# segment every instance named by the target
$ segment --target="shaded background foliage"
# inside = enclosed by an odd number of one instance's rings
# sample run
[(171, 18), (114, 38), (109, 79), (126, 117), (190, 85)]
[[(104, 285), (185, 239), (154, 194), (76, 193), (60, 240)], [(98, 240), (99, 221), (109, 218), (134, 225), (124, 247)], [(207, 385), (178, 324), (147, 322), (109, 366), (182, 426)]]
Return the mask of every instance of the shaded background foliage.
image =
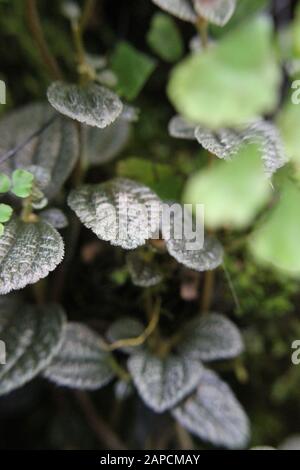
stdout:
[[(300, 367), (291, 366), (291, 342), (300, 337), (299, 306), (299, 282), (276, 272), (258, 267), (250, 256), (235, 241), (238, 235), (223, 233), (222, 237), (234, 247), (225, 260), (241, 306), (240, 310), (236, 309), (225, 275), (218, 271), (212, 310), (220, 311), (234, 318), (244, 332), (247, 346), (243, 359), (215, 366), (231, 384), (249, 416), (252, 424), (252, 444), (276, 445), (289, 435), (300, 432), (300, 409), (299, 405)], [(28, 385), (6, 397), (0, 398), (0, 448), (50, 448), (77, 449), (106, 447), (107, 429), (95, 429), (83, 414), (72, 391), (55, 388), (41, 379), (37, 379)], [(100, 332), (104, 331), (113, 319), (132, 311), (137, 318), (142, 311), (142, 292), (132, 285), (126, 276), (121, 252), (95, 239), (91, 232), (82, 228), (79, 244), (81, 251), (77, 253), (63, 295), (63, 301), (70, 319), (85, 322)], [(89, 171), (88, 180), (92, 182), (103, 181), (113, 176), (123, 157), (133, 156), (181, 167), (186, 175), (192, 167), (204, 165), (206, 156), (196, 143), (171, 139), (166, 132), (167, 123), (174, 113), (165, 95), (165, 85), (170, 69), (169, 65), (158, 61), (158, 67), (135, 104), (143, 110), (126, 149), (114, 163)], [(0, 77), (6, 81), (8, 92), (8, 105), (0, 107), (0, 113), (36, 99), (44, 98), (49, 78), (24, 21), (24, 2), (20, 0), (0, 0)], [(115, 392), (115, 384), (93, 394), (94, 402), (101, 416), (124, 437), (132, 448), (182, 448), (185, 440), (178, 437), (173, 421), (167, 416), (153, 415), (134, 394), (128, 398), (125, 405)], [(91, 20), (86, 35), (86, 44), (90, 52), (103, 54), (114, 49), (120, 39), (127, 39), (139, 49), (151, 55), (145, 39), (152, 15), (157, 9), (150, 1), (122, 0), (96, 1), (96, 11)], [(47, 39), (55, 56), (63, 66), (68, 78), (73, 79), (75, 61), (68, 22), (60, 13), (62, 1), (38, 1)], [(177, 295), (183, 285), (182, 270), (177, 267), (166, 283), (162, 297), (165, 311), (176, 312), (176, 325), (193, 313), (199, 302), (198, 298), (188, 303)], [(250, 8), (267, 3), (278, 28), (292, 20), (295, 2), (289, 0), (267, 1), (255, 0)], [(179, 23), (184, 36), (186, 47), (191, 34), (189, 25)], [(182, 187), (180, 177), (177, 185), (171, 184), (174, 198), (179, 197)], [(199, 281), (201, 286), (204, 279), (200, 276)], [(59, 289), (58, 285), (52, 285), (52, 289)]]

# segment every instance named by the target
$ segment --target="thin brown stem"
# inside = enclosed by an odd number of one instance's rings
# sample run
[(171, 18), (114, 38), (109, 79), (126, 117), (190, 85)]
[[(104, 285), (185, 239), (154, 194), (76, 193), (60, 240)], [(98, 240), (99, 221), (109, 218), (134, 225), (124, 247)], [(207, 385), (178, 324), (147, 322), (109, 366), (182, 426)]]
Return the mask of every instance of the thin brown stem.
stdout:
[(197, 24), (197, 28), (201, 41), (203, 48), (206, 49), (208, 45), (208, 21), (201, 17), (198, 20)]
[(86, 28), (94, 10), (95, 6), (95, 0), (85, 0), (85, 3), (83, 9), (82, 15), (81, 17), (79, 27), (80, 25), (81, 33), (83, 34)]
[(160, 300), (158, 300), (153, 310), (151, 319), (148, 325), (141, 335), (137, 336), (137, 337), (119, 340), (109, 345), (104, 343), (102, 346), (106, 351), (114, 351), (121, 348), (128, 347), (136, 347), (143, 344), (147, 339), (155, 330), (158, 324), (160, 316)]
[(80, 391), (75, 391), (74, 395), (83, 413), (88, 424), (95, 434), (102, 448), (103, 447), (112, 450), (127, 450), (125, 445), (116, 434), (108, 425), (99, 415), (92, 401), (87, 393)]
[(193, 440), (189, 434), (180, 424), (176, 422), (175, 424), (175, 428), (178, 442), (180, 447), (180, 450), (192, 450), (195, 448)]
[(28, 26), (33, 38), (34, 39), (39, 50), (42, 58), (51, 76), (55, 80), (59, 80), (63, 78), (63, 75), (57, 62), (55, 58), (50, 51), (47, 44), (43, 31), (36, 3), (36, 0), (26, 0), (26, 14)]
[(207, 271), (205, 274), (203, 292), (201, 303), (201, 309), (202, 313), (206, 313), (209, 312), (211, 305), (213, 294), (214, 285), (215, 277), (215, 272), (213, 271)]

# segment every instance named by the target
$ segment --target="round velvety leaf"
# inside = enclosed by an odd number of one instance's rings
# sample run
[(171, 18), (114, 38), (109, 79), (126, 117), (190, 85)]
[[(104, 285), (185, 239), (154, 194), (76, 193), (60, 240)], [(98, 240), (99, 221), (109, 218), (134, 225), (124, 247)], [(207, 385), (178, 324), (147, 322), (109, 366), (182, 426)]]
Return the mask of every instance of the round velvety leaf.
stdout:
[(117, 95), (108, 89), (95, 83), (91, 83), (81, 86), (73, 84), (69, 84), (58, 81), (51, 84), (47, 92), (47, 96), (50, 103), (57, 111), (75, 120), (88, 125), (98, 127), (102, 129), (113, 123), (121, 113), (123, 108), (122, 103)]
[(160, 201), (156, 195), (148, 188), (134, 181), (121, 178), (116, 178), (110, 181), (96, 185), (89, 185), (83, 186), (71, 192), (68, 201), (69, 205), (73, 209), (84, 225), (91, 229), (100, 239), (108, 241), (113, 245), (121, 247), (125, 249), (134, 249), (145, 244), (158, 229), (160, 221)]
[(35, 223), (26, 223), (14, 216), (5, 226), (4, 233), (0, 239), (0, 295), (5, 294), (13, 290), (21, 289), (27, 285), (32, 284), (45, 277), (56, 268), (58, 264), (62, 261), (64, 253), (64, 246), (63, 241), (59, 233), (48, 223), (41, 220)]
[(52, 358), (59, 348), (61, 343), (63, 326), (65, 322), (65, 316), (60, 306), (53, 304), (38, 306), (23, 304), (17, 299), (13, 297), (2, 297), (0, 301), (0, 334), (1, 340), (6, 344), (6, 363), (0, 366), (0, 395), (6, 394), (30, 381), (44, 369), (50, 362)]

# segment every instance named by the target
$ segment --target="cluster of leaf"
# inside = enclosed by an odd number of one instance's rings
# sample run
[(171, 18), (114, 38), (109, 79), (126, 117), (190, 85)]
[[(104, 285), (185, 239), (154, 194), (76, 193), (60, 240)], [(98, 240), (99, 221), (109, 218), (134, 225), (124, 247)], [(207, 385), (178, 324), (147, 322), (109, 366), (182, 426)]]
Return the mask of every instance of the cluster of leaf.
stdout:
[[(24, 199), (21, 211), (17, 208), (12, 218), (10, 206), (0, 207), (0, 223), (6, 223), (0, 242), (0, 294), (10, 294), (0, 298), (0, 336), (7, 345), (7, 362), (0, 371), (0, 395), (4, 395), (40, 375), (59, 385), (86, 390), (97, 390), (117, 378), (126, 383), (132, 383), (147, 406), (157, 413), (168, 411), (181, 425), (204, 441), (230, 448), (246, 447), (249, 436), (249, 420), (229, 387), (206, 363), (235, 358), (244, 350), (242, 337), (235, 325), (223, 315), (210, 312), (187, 321), (178, 334), (163, 336), (159, 327), (159, 308), (152, 305), (148, 327), (133, 317), (122, 318), (111, 324), (104, 337), (81, 323), (68, 322), (62, 307), (54, 304), (36, 306), (28, 304), (11, 292), (37, 282), (54, 270), (63, 259), (64, 243), (58, 230), (68, 224), (64, 213), (52, 205), (78, 163), (84, 168), (104, 164), (116, 157), (127, 142), (132, 124), (139, 117), (136, 109), (126, 103), (135, 99), (155, 67), (155, 62), (127, 43), (120, 42), (109, 60), (87, 55), (79, 66), (80, 84), (57, 80), (47, 90), (48, 103), (33, 103), (11, 113), (0, 122), (0, 155), (13, 154), (2, 162), (1, 188)], [(275, 124), (257, 117), (273, 112), (278, 103), (281, 72), (272, 47), (270, 21), (260, 17), (239, 26), (205, 49), (196, 44), (190, 55), (173, 68), (167, 93), (178, 114), (169, 124), (170, 136), (197, 141), (205, 150), (219, 158), (214, 164), (197, 172), (188, 180), (184, 193), (184, 202), (205, 204), (207, 229), (248, 229), (273, 198), (270, 177), (286, 163), (286, 154), (297, 153), (297, 136), (293, 135), (291, 147), (285, 149)], [(134, 285), (147, 289), (159, 286), (165, 277), (162, 268), (164, 256), (195, 272), (210, 271), (222, 265), (224, 249), (215, 237), (207, 235), (202, 249), (190, 250), (186, 239), (177, 240), (174, 229), (168, 234), (163, 224), (149, 225), (150, 211), (155, 206), (159, 215), (164, 202), (163, 191), (155, 192), (155, 185), (147, 162), (132, 158), (118, 164), (119, 177), (95, 184), (80, 184), (67, 195), (67, 203), (83, 224), (100, 239), (128, 251), (126, 255), (127, 268)], [(300, 272), (299, 260), (294, 256), (296, 240), (295, 220), (300, 194), (297, 184), (284, 174), (280, 186), (281, 196), (270, 214), (252, 234), (250, 246), (255, 255), (289, 271)], [(222, 26), (229, 22), (237, 5), (234, 0), (152, 0), (155, 4), (170, 13), (193, 24), (203, 32), (207, 22)], [(147, 39), (151, 48), (167, 62), (175, 62), (183, 56), (183, 43), (178, 29), (172, 18), (160, 13), (153, 19)], [(280, 129), (290, 131), (287, 122), (295, 111), (287, 106), (278, 118)], [(65, 14), (75, 25), (81, 12), (70, 2), (65, 7)], [(117, 231), (109, 207), (115, 208), (118, 226), (126, 216), (127, 225), (125, 234)], [(162, 181), (175, 180), (172, 172), (162, 164), (154, 167), (163, 176)], [(162, 236), (161, 245), (153, 238), (158, 232)], [(146, 208), (146, 216), (136, 208), (141, 204)]]

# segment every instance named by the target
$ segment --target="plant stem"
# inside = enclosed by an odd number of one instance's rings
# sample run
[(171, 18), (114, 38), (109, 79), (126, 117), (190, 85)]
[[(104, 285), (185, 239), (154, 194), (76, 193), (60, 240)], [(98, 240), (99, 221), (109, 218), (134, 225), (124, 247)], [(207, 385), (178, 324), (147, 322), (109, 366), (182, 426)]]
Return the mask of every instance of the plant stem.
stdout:
[(200, 17), (199, 18), (197, 22), (197, 28), (201, 41), (203, 48), (206, 49), (208, 45), (208, 27), (209, 23), (204, 18)]
[(106, 351), (114, 351), (121, 348), (126, 347), (135, 347), (143, 344), (147, 339), (155, 330), (158, 324), (160, 316), (160, 300), (158, 300), (153, 310), (152, 315), (150, 321), (148, 325), (141, 335), (137, 336), (137, 337), (119, 340), (109, 345), (104, 344), (103, 347)]
[(194, 443), (189, 433), (177, 422), (175, 424), (175, 428), (178, 442), (180, 446), (180, 450), (192, 450), (195, 448)]
[(215, 277), (215, 273), (212, 269), (212, 271), (207, 271), (206, 274), (205, 272), (203, 293), (201, 303), (201, 309), (202, 313), (206, 313), (209, 312), (212, 300), (213, 294), (214, 285)]
[(26, 0), (26, 14), (28, 26), (31, 33), (40, 52), (42, 58), (44, 62), (48, 69), (49, 73), (54, 80), (59, 80), (63, 78), (63, 75), (57, 62), (55, 58), (50, 51), (47, 44), (43, 31), (36, 3), (36, 0)]
[(126, 446), (114, 432), (107, 424), (98, 414), (96, 409), (88, 394), (84, 392), (80, 391), (74, 391), (74, 396), (80, 407), (90, 427), (94, 432), (98, 439), (99, 443), (102, 447), (107, 448), (111, 450), (126, 450)]
[(79, 25), (81, 30), (81, 34), (82, 32), (82, 35), (86, 28), (90, 18), (93, 12), (95, 5), (95, 0), (85, 0), (85, 4), (84, 5), (82, 14)]

